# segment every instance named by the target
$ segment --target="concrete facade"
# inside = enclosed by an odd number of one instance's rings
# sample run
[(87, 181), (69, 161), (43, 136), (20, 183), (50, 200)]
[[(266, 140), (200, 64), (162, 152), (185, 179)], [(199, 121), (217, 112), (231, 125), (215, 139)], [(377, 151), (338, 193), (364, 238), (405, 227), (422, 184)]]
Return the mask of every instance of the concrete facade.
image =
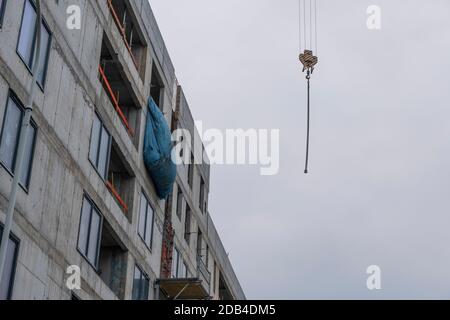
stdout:
[[(204, 189), (203, 198), (206, 204), (209, 191), (209, 166), (202, 164), (194, 165), (190, 184), (188, 164), (178, 166), (174, 191), (169, 201), (158, 199), (153, 182), (144, 165), (142, 153), (147, 112), (147, 100), (153, 87), (153, 75), (157, 73), (159, 84), (159, 106), (171, 127), (185, 128), (197, 135), (188, 104), (176, 79), (174, 69), (150, 6), (147, 0), (124, 0), (134, 27), (134, 34), (143, 45), (132, 53), (140, 57), (137, 64), (121, 34), (107, 0), (54, 0), (42, 2), (43, 17), (51, 33), (47, 75), (44, 87), (36, 93), (33, 117), (37, 130), (29, 188), (19, 190), (12, 232), (19, 242), (11, 295), (11, 299), (71, 299), (74, 293), (79, 299), (132, 299), (134, 268), (137, 264), (150, 280), (149, 300), (160, 297), (153, 284), (161, 277), (161, 253), (165, 212), (169, 209), (175, 234), (174, 242), (191, 276), (197, 276), (199, 267), (197, 241), (199, 229), (207, 257), (205, 265), (209, 274), (208, 291), (211, 298), (246, 299), (233, 270), (207, 209), (199, 203), (202, 185)], [(22, 103), (26, 102), (32, 74), (17, 53), (17, 46), (24, 6), (27, 0), (2, 0), (6, 2), (0, 34), (0, 123), (3, 123), (8, 97), (12, 91)], [(127, 182), (126, 195), (128, 210), (124, 210), (89, 160), (91, 134), (95, 113), (99, 116), (112, 137), (113, 147), (130, 176)], [(89, 197), (102, 215), (105, 229), (109, 235), (102, 250), (102, 259), (108, 260), (108, 250), (112, 242), (121, 248), (120, 264), (115, 264), (113, 270), (94, 268), (83, 256), (77, 248), (80, 220), (84, 194)], [(105, 47), (110, 48), (115, 73), (110, 72), (111, 78), (120, 74), (126, 87), (116, 86), (124, 99), (129, 98), (134, 107), (127, 114), (133, 125), (134, 134), (130, 135), (99, 77), (99, 65)], [(154, 212), (153, 235), (150, 249), (138, 235), (139, 205), (142, 191), (146, 195)], [(0, 166), (0, 222), (4, 221), (12, 177), (6, 166)], [(68, 15), (66, 11), (71, 4), (81, 7), (82, 23), (80, 30), (69, 30), (66, 25)], [(67, 267), (73, 265), (81, 267), (81, 290), (70, 290), (66, 285)], [(190, 243), (185, 242), (185, 219), (188, 206), (191, 210)], [(176, 212), (179, 189), (183, 195), (184, 202), (180, 218)]]

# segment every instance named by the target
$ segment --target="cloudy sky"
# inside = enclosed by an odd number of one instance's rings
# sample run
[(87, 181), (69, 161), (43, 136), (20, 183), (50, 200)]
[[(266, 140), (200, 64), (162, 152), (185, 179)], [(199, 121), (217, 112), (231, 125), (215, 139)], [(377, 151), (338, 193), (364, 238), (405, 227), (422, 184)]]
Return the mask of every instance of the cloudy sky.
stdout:
[[(247, 297), (257, 299), (364, 298), (450, 298), (450, 19), (450, 2), (446, 0), (419, 1), (415, 0), (318, 0), (319, 65), (312, 81), (312, 138), (310, 175), (303, 175), (305, 128), (305, 80), (298, 63), (298, 0), (149, 0), (152, 6), (195, 119), (203, 121), (206, 128), (279, 128), (281, 132), (280, 174), (272, 177), (260, 176), (258, 166), (213, 166), (210, 210)], [(382, 270), (382, 290), (370, 292), (366, 286), (366, 267), (377, 264)], [(382, 30), (368, 31), (366, 8), (374, 3), (382, 8)]]

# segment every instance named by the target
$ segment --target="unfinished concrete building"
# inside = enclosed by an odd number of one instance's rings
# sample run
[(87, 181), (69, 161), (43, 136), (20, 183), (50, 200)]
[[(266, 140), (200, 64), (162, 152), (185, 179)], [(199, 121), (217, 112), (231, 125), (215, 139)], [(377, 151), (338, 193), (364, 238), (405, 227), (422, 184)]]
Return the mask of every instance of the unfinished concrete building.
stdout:
[[(166, 200), (159, 199), (155, 191), (154, 182), (144, 166), (142, 151), (147, 115), (147, 101), (150, 96), (159, 107), (171, 129), (184, 128), (197, 135), (188, 104), (176, 79), (174, 69), (149, 4), (147, 0), (42, 0), (42, 38), (37, 90), (25, 158), (5, 269), (1, 279), (0, 299), (246, 299), (208, 212), (209, 166), (205, 164), (179, 164), (173, 192)], [(33, 0), (0, 0), (0, 170), (0, 234), (3, 225), (14, 169), (20, 125), (30, 85), (35, 43), (36, 6)], [(68, 7), (76, 5), (81, 10), (81, 28), (67, 28)], [(68, 280), (80, 270), (81, 288), (72, 287)]]

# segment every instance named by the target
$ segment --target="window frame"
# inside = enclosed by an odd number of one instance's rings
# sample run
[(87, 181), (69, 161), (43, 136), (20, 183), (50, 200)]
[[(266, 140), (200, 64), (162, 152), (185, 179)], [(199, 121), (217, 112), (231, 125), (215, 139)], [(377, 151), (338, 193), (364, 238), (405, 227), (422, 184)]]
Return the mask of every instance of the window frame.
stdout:
[(177, 185), (177, 196), (176, 215), (178, 217), (179, 221), (181, 221), (183, 213), (183, 202), (185, 201), (184, 198), (184, 194), (180, 186), (181, 185)]
[[(154, 228), (155, 218), (155, 210), (144, 190), (141, 191), (139, 207), (138, 228), (138, 235), (143, 242), (150, 251), (151, 252), (152, 251), (153, 241)], [(144, 231), (144, 235), (141, 235), (140, 231), (141, 221), (141, 215), (142, 201), (144, 198), (147, 204), (146, 207), (145, 218)], [(146, 240), (145, 241), (145, 236), (147, 232), (148, 210), (149, 205), (150, 206), (153, 212), (152, 214), (152, 218), (150, 234), (150, 240), (148, 244)]]
[[(49, 40), (46, 48), (45, 65), (43, 72), (43, 83), (40, 83), (38, 75), (36, 81), (41, 91), (44, 91), (47, 78), (49, 59), (50, 55), (50, 51), (53, 39), (53, 34), (50, 29), (44, 17), (42, 15), (41, 27), (43, 26), (48, 33), (49, 37)], [(34, 0), (25, 0), (23, 6), (22, 12), (21, 23), (18, 36), (17, 37), (16, 53), (24, 64), (31, 75), (33, 75), (32, 65), (31, 68), (22, 55), (19, 50), (20, 39), (21, 37), (26, 6), (28, 1), (32, 7), (37, 15), (36, 5)], [(34, 29), (32, 49), (32, 53), (33, 59), (35, 54), (36, 46), (36, 39), (37, 33)], [(36, 71), (39, 72), (39, 70)]]
[[(85, 193), (83, 195), (79, 223), (77, 239), (77, 250), (88, 263), (97, 271), (99, 271), (99, 265), (98, 267), (99, 262), (100, 250), (104, 218), (103, 215), (90, 197)], [(98, 239), (96, 249), (96, 257), (95, 262), (90, 261), (88, 257), (89, 252), (84, 253), (81, 249), (79, 244), (80, 240), (80, 234), (82, 219), (84, 204), (84, 200), (87, 200), (91, 206), (87, 236), (86, 245), (87, 251), (89, 247), (90, 234), (92, 225), (92, 211), (96, 209), (96, 211), (100, 217), (100, 220), (98, 232)]]
[[(184, 239), (190, 248), (191, 243), (191, 239), (192, 219), (192, 211), (189, 205), (187, 205), (187, 208), (185, 213), (184, 230)], [(189, 227), (189, 230), (186, 228)]]
[(89, 141), (89, 146), (88, 159), (90, 163), (94, 168), (97, 173), (105, 183), (107, 181), (111, 156), (112, 142), (113, 138), (111, 133), (105, 125), (101, 116), (95, 110), (94, 115), (99, 121), (101, 126), (100, 131), (96, 154), (96, 161), (99, 161), (101, 146), (101, 141), (103, 129), (108, 133), (109, 139), (108, 143), (105, 168), (105, 174), (104, 176), (99, 172), (98, 165), (94, 164), (91, 158), (91, 154), (90, 154), (92, 143), (92, 138), (94, 127), (94, 123), (95, 119), (92, 121), (91, 134)]
[[(6, 103), (4, 114), (2, 121), (2, 127), (0, 133), (0, 148), (2, 144), (6, 121), (6, 117), (9, 105), (11, 99), (21, 111), (21, 115), (20, 119), (18, 136), (15, 142), (15, 148), (13, 158), (13, 163), (12, 168), (8, 168), (1, 158), (0, 160), (0, 164), (13, 178), (16, 174), (14, 173), (17, 159), (18, 146), (22, 129), (21, 125), (26, 109), (17, 96), (12, 90), (9, 90)], [(29, 192), (35, 153), (37, 137), (38, 133), (38, 126), (31, 117), (30, 120), (30, 126), (34, 128), (35, 132), (33, 139), (32, 146), (30, 151), (31, 155), (30, 159), (30, 163), (28, 167), (28, 175), (26, 179), (26, 183), (27, 184), (23, 185), (19, 177), (19, 184), (23, 190), (27, 193)]]
[[(11, 300), (15, 282), (15, 276), (17, 271), (18, 253), (19, 255), (20, 246), (21, 242), (20, 239), (11, 232), (9, 238), (10, 241), (14, 242), (16, 246), (13, 258), (13, 269), (9, 280), (7, 297), (6, 298), (7, 300)], [(1, 222), (0, 225), (0, 240), (2, 236), (4, 231), (4, 226)], [(0, 281), (2, 276), (1, 274), (0, 279)]]
[[(146, 272), (144, 272), (142, 268), (137, 264), (135, 264), (135, 266), (133, 276), (132, 298), (133, 301), (147, 301), (149, 300), (150, 288), (150, 278)], [(140, 281), (144, 280), (143, 279), (147, 280), (147, 286), (148, 284), (147, 291), (147, 297), (144, 299), (135, 299), (134, 294), (135, 290), (135, 282), (134, 284), (135, 279), (136, 269), (140, 272)]]
[(0, 30), (2, 29), (4, 16), (6, 9), (7, 0), (1, 0), (2, 2), (0, 6)]
[[(172, 254), (171, 277), (172, 279), (176, 279), (178, 278), (179, 264), (181, 254), (180, 253), (180, 252), (175, 245), (173, 248)], [(176, 262), (174, 265), (174, 259), (176, 255)], [(174, 272), (173, 267), (177, 268), (176, 269)]]

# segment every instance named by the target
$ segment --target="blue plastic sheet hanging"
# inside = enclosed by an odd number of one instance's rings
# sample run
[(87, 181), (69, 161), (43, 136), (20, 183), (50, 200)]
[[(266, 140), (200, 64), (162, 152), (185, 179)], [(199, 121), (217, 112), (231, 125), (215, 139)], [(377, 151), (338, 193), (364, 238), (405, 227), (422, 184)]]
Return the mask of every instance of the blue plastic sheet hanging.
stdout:
[(164, 116), (152, 98), (150, 97), (148, 101), (148, 112), (145, 131), (144, 146), (143, 153), (145, 165), (154, 183), (158, 197), (164, 199), (171, 194), (176, 176), (176, 166), (171, 159), (172, 143), (170, 130), (164, 117)]

